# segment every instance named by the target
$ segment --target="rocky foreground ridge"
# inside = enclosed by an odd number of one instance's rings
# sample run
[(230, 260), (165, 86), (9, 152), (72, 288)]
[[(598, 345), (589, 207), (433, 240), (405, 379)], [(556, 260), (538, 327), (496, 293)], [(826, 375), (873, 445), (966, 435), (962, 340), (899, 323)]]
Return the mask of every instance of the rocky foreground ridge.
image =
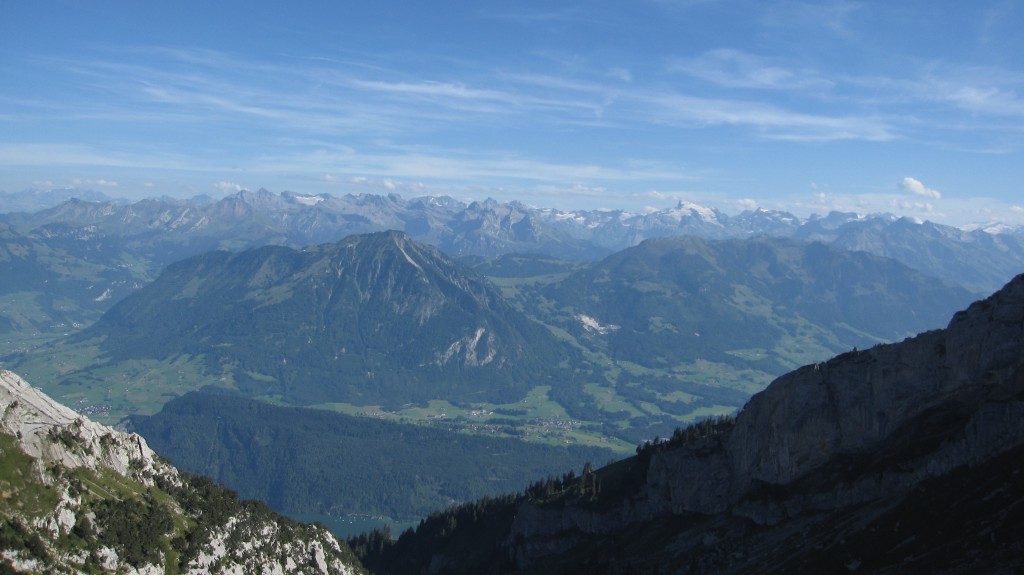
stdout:
[(346, 545), (337, 541), (325, 528), (303, 525), (276, 515), (257, 502), (240, 502), (234, 494), (205, 479), (182, 473), (153, 453), (140, 435), (119, 432), (81, 416), (38, 391), (12, 372), (0, 371), (0, 572), (34, 573), (203, 574), (209, 573), (318, 574), (352, 574), (365, 572)]
[[(930, 331), (899, 343), (852, 351), (787, 374), (753, 397), (736, 418), (679, 430), (673, 438), (640, 448), (636, 456), (583, 475), (539, 482), (520, 496), (440, 514), (388, 546), (361, 551), (368, 567), (379, 573), (867, 573), (1014, 573), (1024, 569), (1024, 274), (992, 296), (955, 315), (946, 329)], [(482, 549), (480, 531), (488, 531), (490, 543)]]

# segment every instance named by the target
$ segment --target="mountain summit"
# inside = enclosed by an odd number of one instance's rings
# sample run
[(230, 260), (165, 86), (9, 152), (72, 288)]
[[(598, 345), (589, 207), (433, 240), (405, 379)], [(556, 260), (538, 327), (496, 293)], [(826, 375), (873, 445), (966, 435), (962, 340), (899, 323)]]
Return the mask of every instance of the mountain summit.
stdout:
[(484, 279), (429, 246), (412, 242), (405, 233), (390, 231), (349, 237), (339, 242), (301, 249), (271, 246), (237, 253), (213, 252), (171, 265), (156, 281), (119, 303), (91, 328), (82, 333), (82, 338), (104, 336), (103, 348), (115, 359), (177, 355), (202, 356), (209, 371), (221, 371), (244, 393), (275, 396), (295, 404), (331, 401), (396, 404), (448, 396), (473, 395), (474, 400), (513, 400), (535, 384), (542, 367), (557, 365), (572, 352), (544, 329), (513, 309)]

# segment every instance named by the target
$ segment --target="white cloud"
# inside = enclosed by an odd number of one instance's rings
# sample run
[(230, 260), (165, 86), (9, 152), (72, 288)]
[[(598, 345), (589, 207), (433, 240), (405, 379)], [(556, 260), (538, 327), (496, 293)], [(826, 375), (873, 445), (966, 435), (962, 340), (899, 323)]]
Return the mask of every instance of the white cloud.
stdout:
[(941, 199), (941, 193), (938, 191), (927, 187), (920, 181), (911, 177), (904, 177), (899, 184), (900, 189), (904, 191), (916, 195), (936, 199)]
[(929, 202), (919, 202), (904, 200), (895, 200), (889, 205), (894, 209), (903, 212), (915, 212), (934, 213), (934, 205)]
[(244, 188), (240, 184), (224, 181), (220, 181), (212, 185), (217, 189), (223, 193), (228, 193), (239, 192)]
[(118, 182), (110, 180), (102, 179), (95, 180), (89, 179), (84, 180), (80, 178), (72, 178), (72, 184), (77, 187), (80, 186), (90, 186), (113, 187), (118, 187)]
[(735, 202), (738, 208), (742, 211), (753, 211), (757, 209), (760, 205), (756, 200), (749, 198), (742, 198)]

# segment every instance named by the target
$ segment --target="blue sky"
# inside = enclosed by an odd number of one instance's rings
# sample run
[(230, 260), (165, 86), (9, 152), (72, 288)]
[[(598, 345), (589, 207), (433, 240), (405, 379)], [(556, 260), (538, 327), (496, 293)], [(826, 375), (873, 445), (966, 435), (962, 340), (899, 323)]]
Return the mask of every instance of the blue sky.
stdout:
[(531, 205), (564, 208), (664, 208), (686, 199), (731, 213), (757, 206), (805, 215), (830, 211), (889, 212), (958, 225), (994, 221), (1024, 224), (1024, 3), (1012, 1), (739, 1), (723, 0), (358, 2), (101, 2), (0, 0), (0, 191), (76, 186), (122, 197), (220, 195), (242, 188), (315, 193), (399, 193), (406, 197), (447, 194), (462, 199), (518, 199)]

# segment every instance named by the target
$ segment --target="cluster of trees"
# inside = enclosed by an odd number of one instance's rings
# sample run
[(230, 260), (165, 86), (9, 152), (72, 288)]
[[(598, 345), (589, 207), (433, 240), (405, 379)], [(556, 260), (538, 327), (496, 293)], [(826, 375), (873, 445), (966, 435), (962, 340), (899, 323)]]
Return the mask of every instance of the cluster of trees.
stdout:
[[(174, 527), (173, 517), (164, 505), (156, 501), (151, 490), (147, 492), (140, 498), (104, 499), (93, 505), (93, 510), (99, 530), (98, 538), (101, 543), (116, 550), (120, 558), (137, 568), (147, 564), (159, 564), (166, 549), (166, 542)], [(83, 515), (75, 532), (86, 541), (95, 536), (88, 518)]]
[(416, 572), (420, 566), (429, 564), (431, 557), (442, 554), (451, 557), (456, 557), (467, 564), (486, 564), (495, 572), (506, 572), (511, 565), (494, 563), (496, 556), (501, 561), (509, 562), (507, 556), (496, 552), (515, 515), (515, 509), (523, 499), (522, 495), (511, 493), (495, 497), (485, 497), (475, 501), (457, 505), (429, 514), (415, 529), (409, 528), (394, 540), (388, 528), (348, 538), (348, 544), (368, 569), (376, 575), (386, 575)]
[(717, 435), (731, 429), (735, 424), (735, 415), (721, 415), (696, 422), (684, 428), (677, 428), (670, 437), (664, 439), (657, 437), (651, 441), (647, 441), (639, 445), (636, 450), (638, 455), (643, 455), (676, 448), (696, 440)]
[(550, 475), (547, 479), (536, 481), (525, 490), (523, 495), (529, 500), (535, 502), (545, 502), (555, 498), (570, 495), (592, 498), (598, 497), (601, 491), (601, 481), (595, 472), (590, 462), (585, 462), (582, 472), (578, 477), (572, 469), (560, 477)]

